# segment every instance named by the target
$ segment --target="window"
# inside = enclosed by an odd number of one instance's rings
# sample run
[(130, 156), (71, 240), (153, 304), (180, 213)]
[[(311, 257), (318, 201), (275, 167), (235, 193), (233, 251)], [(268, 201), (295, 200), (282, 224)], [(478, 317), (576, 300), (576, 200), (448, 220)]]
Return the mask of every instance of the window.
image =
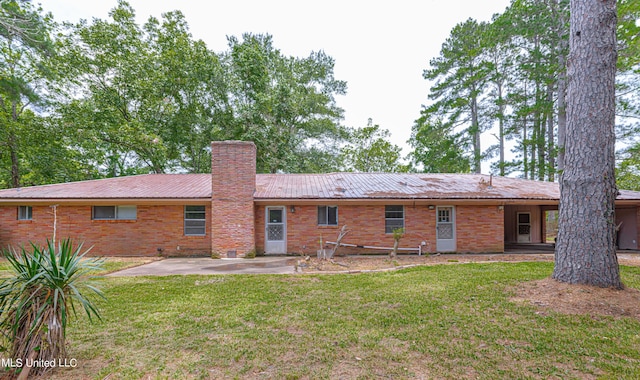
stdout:
[(318, 206), (318, 225), (338, 225), (338, 206)]
[(451, 210), (453, 209), (446, 207), (439, 207), (437, 213), (438, 216), (437, 221), (439, 223), (451, 223)]
[(137, 220), (137, 208), (135, 205), (131, 206), (127, 205), (128, 206), (93, 206), (93, 214), (92, 218), (95, 220)]
[(206, 235), (206, 217), (205, 206), (194, 205), (192, 206), (185, 206), (184, 223), (184, 234), (188, 236), (202, 236)]
[(18, 209), (18, 220), (32, 220), (32, 206), (19, 206)]
[(404, 228), (404, 207), (401, 205), (392, 205), (390, 206), (385, 206), (385, 233), (393, 233), (393, 230), (400, 228)]

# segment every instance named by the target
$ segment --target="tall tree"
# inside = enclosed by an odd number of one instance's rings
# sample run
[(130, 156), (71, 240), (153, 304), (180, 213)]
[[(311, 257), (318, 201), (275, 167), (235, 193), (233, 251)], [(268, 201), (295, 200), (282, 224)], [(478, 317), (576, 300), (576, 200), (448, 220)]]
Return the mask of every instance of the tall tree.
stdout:
[(563, 118), (560, 112), (564, 96), (562, 77), (565, 69), (563, 59), (567, 53), (566, 44), (568, 23), (564, 21), (568, 14), (568, 0), (514, 0), (506, 12), (493, 20), (492, 27), (504, 30), (510, 35), (511, 55), (507, 57), (512, 61), (507, 97), (511, 112), (510, 121), (517, 140), (516, 152), (519, 159), (511, 164), (518, 167), (526, 179), (554, 180), (557, 151), (556, 145), (556, 130), (560, 131)]
[(6, 172), (2, 173), (2, 182), (11, 187), (21, 186), (23, 171), (21, 167), (25, 157), (25, 150), (29, 149), (25, 139), (42, 125), (30, 108), (44, 105), (43, 87), (51, 76), (46, 63), (48, 56), (53, 54), (53, 45), (50, 35), (53, 25), (50, 16), (42, 14), (42, 10), (36, 8), (28, 1), (13, 1), (1, 0), (0, 5), (0, 154), (3, 169), (8, 168)]
[(73, 27), (71, 43), (65, 53), (77, 89), (68, 105), (61, 108), (62, 117), (70, 132), (75, 134), (78, 150), (88, 152), (105, 175), (112, 176), (146, 172), (161, 173), (171, 171), (208, 172), (210, 165), (210, 154), (208, 148), (210, 141), (221, 138), (224, 121), (228, 115), (223, 67), (216, 54), (208, 50), (203, 42), (193, 40), (183, 15), (177, 11), (164, 14), (162, 21), (151, 17), (142, 28), (136, 22), (134, 9), (124, 1), (120, 1), (110, 13), (111, 20), (94, 20), (92, 24), (82, 22)]
[(619, 49), (617, 85), (617, 104), (618, 108), (616, 114), (618, 122), (617, 129), (617, 139), (622, 141), (625, 146), (618, 154), (619, 163), (616, 178), (620, 188), (632, 190), (640, 190), (640, 126), (640, 37), (640, 3), (632, 0), (620, 0), (618, 4), (619, 19), (618, 24), (618, 43)]
[(640, 32), (640, 3), (636, 0), (618, 0), (618, 49), (619, 53), (618, 60), (618, 67), (621, 72), (625, 72), (633, 69), (640, 70), (638, 66), (640, 63)]
[(347, 171), (368, 172), (407, 172), (409, 167), (401, 162), (401, 148), (389, 142), (390, 132), (385, 129), (381, 129), (379, 125), (373, 123), (370, 118), (366, 127), (355, 129), (351, 132), (350, 143), (343, 148), (341, 154), (344, 167)]
[(560, 181), (561, 194), (559, 216), (559, 230), (555, 256), (555, 267), (552, 277), (562, 282), (617, 288), (622, 288), (615, 248), (615, 200), (617, 193), (614, 174), (615, 158), (615, 81), (617, 57), (616, 40), (616, 0), (571, 0), (570, 37), (570, 52), (568, 63), (567, 115), (568, 119), (566, 141), (565, 168)]
[(482, 150), (480, 138), (481, 133), (489, 127), (484, 119), (485, 111), (483, 101), (484, 86), (490, 73), (490, 68), (483, 56), (483, 39), (487, 27), (487, 23), (479, 23), (475, 20), (470, 19), (465, 22), (455, 26), (441, 48), (440, 56), (435, 58), (430, 61), (431, 68), (424, 71), (423, 75), (425, 79), (435, 81), (435, 84), (431, 87), (429, 96), (434, 102), (428, 106), (425, 112), (439, 115), (442, 122), (449, 124), (452, 130), (463, 129), (471, 142), (472, 152), (472, 169), (477, 173), (481, 172)]
[(461, 134), (454, 131), (452, 126), (448, 123), (444, 123), (434, 115), (429, 113), (424, 109), (421, 118), (416, 120), (412, 130), (411, 137), (408, 142), (414, 148), (410, 155), (411, 161), (416, 170), (431, 173), (467, 173), (471, 171), (472, 158), (465, 148), (465, 138)]
[(225, 64), (229, 71), (230, 89), (230, 104), (234, 117), (233, 129), (227, 138), (255, 141), (258, 151), (258, 170), (263, 172), (296, 171), (309, 153), (320, 153), (322, 144), (332, 145), (333, 141), (342, 139), (344, 132), (339, 123), (344, 111), (337, 106), (335, 96), (346, 93), (346, 82), (334, 79), (334, 60), (324, 52), (312, 52), (307, 58), (286, 57), (274, 46), (272, 36), (244, 34), (241, 40), (235, 37), (229, 37), (229, 51), (225, 56)]
[(518, 86), (518, 78), (516, 74), (518, 52), (521, 48), (514, 41), (514, 31), (518, 25), (512, 12), (508, 9), (504, 14), (495, 15), (485, 31), (486, 37), (481, 39), (484, 43), (483, 54), (490, 70), (488, 78), (489, 90), (488, 95), (490, 119), (497, 125), (497, 133), (493, 134), (497, 141), (497, 144), (486, 149), (488, 158), (492, 157), (494, 150), (498, 152), (498, 161), (492, 165), (492, 169), (496, 170), (499, 175), (503, 176), (508, 174), (518, 166), (506, 159), (506, 141), (514, 139), (518, 129), (511, 114), (515, 106), (513, 92)]

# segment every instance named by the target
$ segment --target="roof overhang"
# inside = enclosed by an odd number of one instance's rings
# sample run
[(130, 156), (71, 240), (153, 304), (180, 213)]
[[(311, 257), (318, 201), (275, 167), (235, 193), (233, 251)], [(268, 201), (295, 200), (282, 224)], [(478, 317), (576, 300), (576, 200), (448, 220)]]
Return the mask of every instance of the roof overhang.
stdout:
[(0, 199), (0, 206), (17, 205), (49, 206), (56, 205), (72, 206), (75, 205), (162, 205), (170, 205), (209, 204), (212, 198), (133, 198), (89, 198), (85, 199), (79, 198), (37, 199), (27, 198), (15, 198), (13, 199)]
[(354, 205), (362, 205), (381, 204), (390, 205), (394, 204), (413, 205), (487, 205), (492, 206), (522, 204), (531, 205), (556, 206), (559, 201), (550, 199), (497, 199), (487, 198), (483, 199), (473, 198), (450, 198), (446, 199), (440, 198), (429, 199), (419, 198), (361, 198), (357, 199), (353, 198), (306, 198), (302, 199), (286, 198), (270, 198), (268, 199), (255, 199), (255, 205), (313, 205), (324, 204), (329, 205), (333, 204)]

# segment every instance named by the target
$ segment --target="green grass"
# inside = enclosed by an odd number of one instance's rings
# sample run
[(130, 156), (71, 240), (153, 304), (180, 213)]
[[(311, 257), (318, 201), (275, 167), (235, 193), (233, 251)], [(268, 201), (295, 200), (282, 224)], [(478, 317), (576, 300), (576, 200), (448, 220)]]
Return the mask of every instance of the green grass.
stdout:
[(139, 266), (150, 262), (155, 259), (143, 258), (145, 257), (138, 258), (131, 258), (106, 258), (102, 266), (103, 270), (95, 272), (96, 275), (102, 275), (122, 270), (127, 268)]
[[(80, 365), (75, 369), (58, 369), (54, 375), (59, 378), (100, 378), (121, 379), (158, 378), (365, 378), (476, 378), (483, 379), (612, 378), (640, 378), (640, 323), (635, 319), (563, 315), (552, 313), (537, 314), (535, 308), (509, 301), (511, 287), (519, 282), (549, 277), (552, 263), (494, 263), (450, 265), (414, 268), (388, 273), (348, 275), (248, 275), (104, 278), (102, 286), (109, 302), (100, 304), (104, 322), (90, 324), (84, 317), (72, 322), (68, 330), (69, 353)], [(640, 268), (621, 267), (626, 286), (640, 288)]]
[[(153, 260), (148, 258), (141, 257), (139, 258), (132, 257), (130, 258), (106, 258), (102, 270), (92, 272), (93, 275), (102, 275), (114, 272), (128, 268), (138, 266), (149, 262)], [(0, 278), (5, 277), (11, 274), (8, 262), (4, 258), (0, 258)]]

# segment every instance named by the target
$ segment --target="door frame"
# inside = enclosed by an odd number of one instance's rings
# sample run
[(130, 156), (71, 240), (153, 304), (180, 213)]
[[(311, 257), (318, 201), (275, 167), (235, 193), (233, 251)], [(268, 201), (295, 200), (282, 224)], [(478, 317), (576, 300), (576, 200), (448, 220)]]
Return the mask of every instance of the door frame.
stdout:
[[(457, 248), (456, 229), (456, 213), (455, 206), (451, 205), (445, 205), (441, 206), (437, 206), (435, 215), (436, 219), (436, 252), (455, 252)], [(441, 223), (452, 224), (452, 239), (438, 239), (438, 227)], [(439, 210), (444, 208), (451, 209), (450, 222), (439, 222)]]
[[(524, 211), (522, 212), (517, 212), (516, 215), (516, 242), (519, 243), (531, 243), (532, 217), (532, 213), (529, 211)], [(520, 232), (520, 226), (523, 225), (528, 225), (529, 227), (528, 241), (522, 241), (520, 240), (520, 236), (528, 236), (526, 235), (521, 235)], [(520, 215), (524, 215), (522, 214), (527, 214), (529, 217), (529, 223), (521, 223), (520, 220)]]
[[(265, 235), (265, 254), (287, 254), (287, 214), (285, 206), (265, 206), (265, 224), (264, 229)], [(283, 240), (278, 240), (270, 241), (275, 243), (270, 244), (268, 229), (271, 224), (277, 224), (269, 222), (269, 214), (270, 210), (274, 210), (278, 209), (282, 211), (282, 223), (278, 223), (283, 225)]]

